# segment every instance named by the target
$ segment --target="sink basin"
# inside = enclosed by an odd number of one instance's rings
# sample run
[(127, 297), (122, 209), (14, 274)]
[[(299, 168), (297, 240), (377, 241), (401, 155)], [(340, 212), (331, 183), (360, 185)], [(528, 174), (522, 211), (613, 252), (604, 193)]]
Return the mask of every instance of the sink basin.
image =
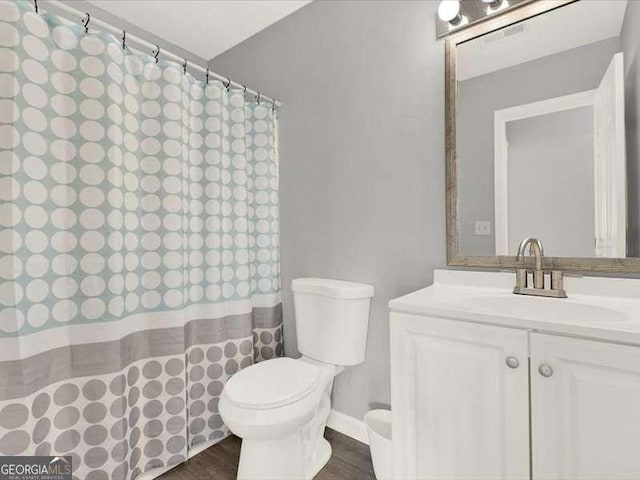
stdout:
[(514, 276), (512, 272), (474, 272), (450, 270), (435, 270), (433, 285), (390, 301), (389, 305), (392, 312), (422, 316), (426, 319), (450, 318), (465, 321), (530, 330), (551, 334), (570, 335), (616, 342), (640, 344), (640, 279), (596, 277), (566, 277), (564, 285), (569, 297), (565, 299), (538, 297), (513, 294)]
[(617, 310), (572, 300), (538, 297), (518, 295), (497, 295), (495, 296), (474, 296), (459, 299), (460, 304), (467, 308), (483, 313), (522, 318), (536, 319), (544, 318), (550, 321), (559, 321), (578, 320), (582, 322), (617, 321), (623, 321), (628, 319), (626, 314)]

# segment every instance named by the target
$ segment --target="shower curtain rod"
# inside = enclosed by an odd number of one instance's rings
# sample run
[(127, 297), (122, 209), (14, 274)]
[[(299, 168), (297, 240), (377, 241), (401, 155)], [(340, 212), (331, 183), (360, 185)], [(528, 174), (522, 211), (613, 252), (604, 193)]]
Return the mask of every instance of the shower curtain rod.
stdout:
[[(113, 34), (124, 36), (123, 40), (126, 44), (135, 43), (141, 48), (150, 50), (152, 55), (156, 57), (161, 54), (166, 57), (183, 65), (183, 68), (189, 68), (222, 82), (226, 88), (235, 87), (243, 90), (247, 93), (254, 96), (257, 101), (270, 103), (275, 107), (281, 107), (281, 102), (270, 97), (266, 96), (255, 90), (247, 88), (246, 86), (214, 72), (206, 68), (193, 63), (188, 63), (187, 60), (171, 52), (162, 50), (161, 51), (160, 47), (132, 34), (126, 33), (124, 29), (120, 29), (110, 24), (95, 18), (59, 0), (47, 0), (39, 3), (45, 7), (50, 6), (67, 14), (78, 17), (82, 20), (82, 24), (87, 29), (96, 26)], [(34, 8), (38, 8), (38, 1), (34, 0)]]

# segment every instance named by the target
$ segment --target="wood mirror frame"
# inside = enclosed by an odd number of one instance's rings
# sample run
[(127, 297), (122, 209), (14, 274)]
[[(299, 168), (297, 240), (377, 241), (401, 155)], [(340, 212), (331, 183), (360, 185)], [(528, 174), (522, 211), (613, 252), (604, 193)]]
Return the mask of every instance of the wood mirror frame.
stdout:
[[(457, 142), (456, 121), (458, 96), (457, 91), (456, 49), (458, 45), (472, 39), (527, 19), (580, 0), (533, 0), (522, 4), (497, 16), (491, 17), (451, 34), (445, 41), (445, 137), (446, 161), (447, 264), (451, 266), (468, 267), (510, 269), (524, 264), (533, 266), (533, 259), (528, 257), (522, 262), (517, 262), (515, 256), (468, 256), (459, 252), (458, 194), (457, 181)], [(544, 257), (543, 268), (548, 269), (579, 272), (640, 273), (640, 258), (564, 257)]]

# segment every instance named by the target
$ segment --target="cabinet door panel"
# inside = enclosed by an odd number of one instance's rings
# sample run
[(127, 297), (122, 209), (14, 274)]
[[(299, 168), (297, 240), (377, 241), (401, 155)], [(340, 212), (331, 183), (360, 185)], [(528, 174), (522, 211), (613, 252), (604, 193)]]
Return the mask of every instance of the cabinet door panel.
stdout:
[[(529, 478), (528, 381), (528, 359), (527, 332), (513, 329), (393, 313), (391, 322), (392, 340), (392, 400), (394, 463), (397, 478), (480, 479), (503, 479)], [(520, 365), (516, 368), (509, 368), (504, 361), (510, 356), (516, 357)]]
[[(640, 479), (640, 348), (543, 334), (531, 334), (531, 382), (533, 479)], [(543, 377), (537, 369), (543, 364), (552, 368), (551, 376)]]

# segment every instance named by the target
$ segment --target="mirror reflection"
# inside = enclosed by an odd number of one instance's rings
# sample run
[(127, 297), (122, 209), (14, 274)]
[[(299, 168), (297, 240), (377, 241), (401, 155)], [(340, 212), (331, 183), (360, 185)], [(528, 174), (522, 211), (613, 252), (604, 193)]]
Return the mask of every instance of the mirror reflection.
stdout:
[(546, 256), (575, 257), (639, 257), (638, 230), (640, 222), (637, 113), (640, 105), (636, 90), (640, 57), (640, 2), (621, 0), (581, 0), (457, 45), (457, 137), (459, 250), (461, 255), (474, 256), (514, 255), (522, 238), (532, 236), (544, 240)]

